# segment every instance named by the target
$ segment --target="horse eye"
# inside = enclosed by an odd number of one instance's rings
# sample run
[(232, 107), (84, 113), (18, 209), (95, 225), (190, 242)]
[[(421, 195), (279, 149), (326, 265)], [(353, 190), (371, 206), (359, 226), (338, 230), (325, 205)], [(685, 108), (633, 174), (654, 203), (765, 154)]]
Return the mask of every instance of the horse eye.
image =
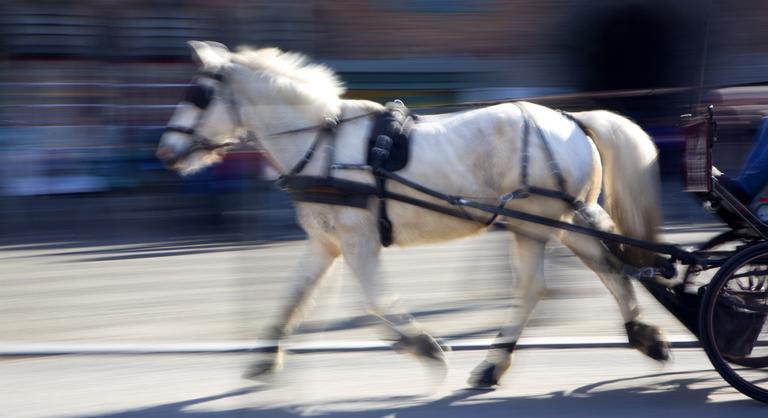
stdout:
[(191, 103), (195, 106), (200, 109), (206, 109), (212, 100), (214, 93), (214, 89), (209, 86), (198, 84), (196, 84), (189, 87), (186, 92), (183, 100), (187, 102)]

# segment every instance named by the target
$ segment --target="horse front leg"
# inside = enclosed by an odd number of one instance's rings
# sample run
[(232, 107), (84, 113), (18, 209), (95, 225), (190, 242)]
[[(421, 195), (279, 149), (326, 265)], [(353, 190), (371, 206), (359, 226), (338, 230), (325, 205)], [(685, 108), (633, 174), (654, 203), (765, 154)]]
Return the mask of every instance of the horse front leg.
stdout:
[(339, 247), (330, 242), (310, 237), (309, 241), (303, 255), (300, 260), (294, 275), (294, 286), (290, 294), (290, 299), (283, 309), (275, 324), (269, 328), (265, 338), (275, 342), (275, 347), (266, 353), (267, 358), (253, 364), (245, 373), (245, 378), (255, 378), (281, 369), (284, 351), (280, 344), (281, 340), (291, 334), (297, 325), (307, 303), (323, 278), (339, 254)]
[(583, 263), (596, 273), (606, 287), (615, 298), (621, 313), (630, 345), (649, 357), (659, 361), (665, 361), (669, 359), (669, 344), (663, 332), (656, 326), (644, 323), (640, 319), (640, 310), (631, 281), (619, 270), (619, 263), (597, 239), (580, 234), (565, 231), (561, 236), (561, 242), (574, 252), (579, 257)]
[(360, 283), (365, 299), (367, 311), (377, 319), (396, 335), (396, 341), (394, 348), (398, 351), (409, 352), (428, 364), (435, 366), (442, 371), (441, 376), (445, 376), (446, 369), (443, 349), (432, 336), (418, 327), (412, 315), (406, 311), (396, 307), (396, 299), (388, 292), (380, 274), (380, 245), (377, 234), (374, 229), (367, 234), (363, 228), (352, 231), (342, 238), (342, 253), (345, 261)]
[(520, 298), (519, 303), (513, 306), (512, 320), (501, 329), (491, 346), (485, 358), (471, 373), (468, 383), (471, 387), (482, 388), (491, 387), (498, 384), (499, 380), (511, 365), (511, 358), (518, 340), (529, 317), (535, 306), (544, 294), (546, 290), (543, 271), (544, 261), (545, 242), (517, 233), (516, 238), (517, 245), (519, 281), (518, 287)]

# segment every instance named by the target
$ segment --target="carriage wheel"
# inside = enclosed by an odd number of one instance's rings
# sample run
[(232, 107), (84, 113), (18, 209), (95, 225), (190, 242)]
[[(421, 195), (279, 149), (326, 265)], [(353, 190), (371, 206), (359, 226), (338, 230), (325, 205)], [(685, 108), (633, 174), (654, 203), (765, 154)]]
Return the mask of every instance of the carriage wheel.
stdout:
[(766, 319), (768, 315), (768, 243), (763, 242), (740, 251), (721, 267), (706, 289), (700, 311), (700, 337), (702, 345), (712, 363), (723, 378), (735, 388), (746, 395), (760, 401), (768, 403), (768, 327)]

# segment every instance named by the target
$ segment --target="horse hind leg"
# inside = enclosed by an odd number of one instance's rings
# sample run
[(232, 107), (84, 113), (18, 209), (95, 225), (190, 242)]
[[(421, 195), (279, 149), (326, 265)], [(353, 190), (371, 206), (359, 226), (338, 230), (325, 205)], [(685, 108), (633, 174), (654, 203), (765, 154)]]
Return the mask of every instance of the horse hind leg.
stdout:
[(511, 365), (511, 358), (518, 340), (529, 317), (535, 306), (546, 291), (543, 271), (546, 242), (517, 233), (516, 238), (519, 263), (519, 283), (520, 303), (514, 306), (512, 320), (501, 329), (491, 346), (484, 360), (472, 371), (468, 380), (469, 385), (476, 388), (487, 388), (497, 385), (503, 375)]
[(300, 261), (294, 277), (294, 287), (289, 300), (275, 324), (268, 328), (266, 339), (274, 341), (275, 345), (271, 350), (265, 353), (266, 357), (250, 366), (244, 375), (245, 378), (253, 379), (281, 370), (284, 353), (280, 341), (291, 334), (298, 323), (302, 313), (315, 290), (339, 254), (339, 248), (331, 243), (311, 238)]
[[(653, 359), (660, 361), (665, 361), (669, 359), (669, 345), (663, 332), (656, 326), (644, 323), (640, 319), (640, 311), (632, 283), (622, 272), (622, 263), (614, 255), (609, 252), (607, 247), (596, 238), (573, 232), (563, 231), (560, 238), (561, 242), (575, 253), (585, 265), (595, 272), (617, 301), (624, 323), (630, 345)], [(575, 218), (575, 223), (596, 228), (609, 232), (614, 232), (615, 228), (607, 213), (598, 204), (590, 204), (587, 209), (578, 213)]]

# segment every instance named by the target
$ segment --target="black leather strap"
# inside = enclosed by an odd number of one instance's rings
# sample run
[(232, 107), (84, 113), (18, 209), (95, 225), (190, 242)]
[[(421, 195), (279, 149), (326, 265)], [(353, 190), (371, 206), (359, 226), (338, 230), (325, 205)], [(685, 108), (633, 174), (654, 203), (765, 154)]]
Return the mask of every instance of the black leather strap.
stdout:
[(387, 247), (391, 245), (393, 241), (393, 230), (392, 223), (388, 215), (386, 202), (387, 200), (386, 181), (384, 177), (378, 176), (376, 178), (376, 188), (378, 200), (378, 227), (381, 245)]
[(190, 127), (186, 127), (175, 125), (170, 125), (165, 128), (166, 133), (167, 132), (176, 132), (189, 135), (195, 135), (195, 129)]
[[(556, 180), (560, 192), (566, 193), (566, 182), (561, 169), (555, 157), (547, 138), (533, 117), (523, 103), (515, 103), (524, 115), (524, 121), (525, 125), (523, 159), (529, 158), (528, 140), (526, 141), (529, 132), (528, 125), (531, 124), (535, 128), (541, 142), (547, 158), (547, 164), (551, 167), (551, 171)], [(523, 177), (522, 182), (523, 188), (528, 186), (527, 171)], [(527, 165), (524, 161), (524, 169), (527, 170)]]
[(216, 90), (211, 86), (198, 83), (192, 85), (187, 88), (183, 100), (192, 104), (199, 109), (204, 110), (208, 107), (212, 100)]

